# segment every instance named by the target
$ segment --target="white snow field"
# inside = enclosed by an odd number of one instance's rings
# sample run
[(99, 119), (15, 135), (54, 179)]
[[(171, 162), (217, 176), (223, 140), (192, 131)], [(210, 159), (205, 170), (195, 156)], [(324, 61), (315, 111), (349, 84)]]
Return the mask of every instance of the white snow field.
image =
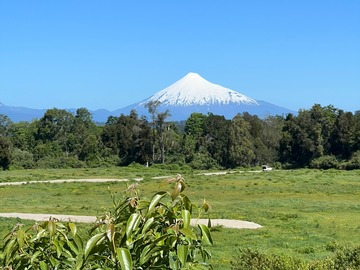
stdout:
[(196, 73), (188, 73), (187, 75), (166, 88), (156, 93), (148, 99), (140, 103), (139, 106), (143, 106), (151, 101), (159, 101), (163, 105), (171, 105), (182, 106), (197, 105), (220, 104), (239, 103), (253, 105), (259, 105), (257, 101), (238, 92), (210, 82), (206, 80)]

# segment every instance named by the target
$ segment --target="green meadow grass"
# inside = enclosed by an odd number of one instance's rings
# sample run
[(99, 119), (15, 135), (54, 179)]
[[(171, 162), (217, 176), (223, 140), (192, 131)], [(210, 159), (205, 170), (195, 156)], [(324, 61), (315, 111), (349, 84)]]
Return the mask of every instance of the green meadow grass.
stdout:
[[(360, 233), (360, 171), (314, 170), (295, 170), (293, 171), (249, 172), (235, 172), (222, 175), (203, 176), (190, 171), (183, 172), (187, 185), (185, 192), (193, 202), (200, 204), (204, 198), (211, 204), (211, 212), (203, 217), (248, 220), (263, 225), (263, 229), (253, 230), (240, 230), (217, 227), (213, 228), (214, 246), (210, 248), (213, 254), (214, 269), (231, 269), (230, 262), (237, 255), (240, 248), (252, 248), (268, 254), (276, 253), (294, 257), (308, 261), (321, 259), (332, 255), (337, 246), (352, 246), (359, 245)], [(71, 183), (53, 184), (43, 183), (18, 186), (0, 186), (0, 198), (1, 212), (50, 213), (56, 214), (60, 213), (84, 215), (99, 215), (112, 209), (111, 193), (120, 196), (131, 182), (121, 183)], [(176, 175), (176, 171), (144, 168), (107, 168), (103, 169), (55, 170), (14, 171), (0, 172), (0, 181), (14, 181), (56, 179), (77, 178), (130, 178), (141, 177), (145, 179), (140, 184), (140, 196), (149, 197), (161, 189), (166, 189), (161, 180), (150, 179), (154, 176)], [(0, 236), (5, 235), (9, 228), (20, 221), (15, 219), (0, 219)]]

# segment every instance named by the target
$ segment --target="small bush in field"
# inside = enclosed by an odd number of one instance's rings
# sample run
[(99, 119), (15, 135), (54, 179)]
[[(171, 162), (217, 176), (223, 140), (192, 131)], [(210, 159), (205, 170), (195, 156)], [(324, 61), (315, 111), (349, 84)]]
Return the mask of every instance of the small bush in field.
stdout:
[(25, 229), (19, 224), (5, 237), (5, 243), (0, 253), (0, 265), (7, 269), (121, 269), (125, 270), (140, 269), (170, 269), (174, 270), (211, 269), (211, 265), (207, 261), (211, 256), (205, 246), (213, 244), (209, 228), (204, 225), (198, 225), (196, 229), (190, 226), (191, 214), (195, 213), (199, 215), (210, 208), (205, 201), (200, 208), (194, 205), (187, 196), (183, 194), (185, 187), (185, 180), (179, 174), (178, 177), (165, 181), (174, 186), (170, 192), (159, 191), (149, 200), (141, 198), (136, 185), (131, 185), (128, 189), (128, 195), (119, 201), (113, 196), (114, 210), (99, 217), (97, 222), (94, 226), (89, 237), (83, 237), (79, 234), (77, 226), (71, 222), (64, 224), (55, 220), (50, 220)]
[(47, 169), (51, 168), (55, 169), (76, 168), (81, 168), (85, 167), (85, 163), (81, 161), (74, 157), (69, 156), (69, 157), (64, 156), (58, 157), (47, 157), (49, 156), (39, 159), (36, 163), (36, 167), (39, 168)]
[(34, 167), (35, 165), (33, 154), (27, 151), (23, 151), (19, 149), (15, 148), (13, 151), (12, 156), (12, 164), (11, 166), (13, 170), (13, 168), (20, 169), (30, 169)]
[(349, 170), (353, 170), (360, 169), (360, 151), (358, 151), (354, 153), (349, 161), (342, 163), (340, 168), (343, 169)]
[(268, 255), (258, 252), (260, 251), (249, 249), (240, 249), (239, 255), (235, 260), (231, 262), (232, 268), (234, 270), (285, 270), (283, 269), (291, 270), (295, 270), (306, 269), (304, 263), (299, 260), (294, 259), (290, 257), (288, 257), (277, 255)]
[(322, 260), (317, 260), (310, 262), (304, 262), (300, 260), (289, 257), (278, 255), (269, 255), (258, 252), (260, 251), (249, 249), (240, 249), (239, 255), (231, 262), (232, 270), (284, 270), (282, 269), (291, 270), (351, 270), (360, 269), (360, 247), (346, 248), (336, 245), (333, 256)]
[(323, 156), (321, 157), (320, 157), (311, 161), (310, 166), (311, 168), (322, 169), (326, 169), (337, 168), (339, 165), (339, 163), (335, 156)]
[(204, 170), (215, 169), (219, 169), (220, 167), (217, 163), (215, 159), (212, 158), (209, 154), (202, 151), (195, 153), (193, 160), (188, 164), (194, 169)]

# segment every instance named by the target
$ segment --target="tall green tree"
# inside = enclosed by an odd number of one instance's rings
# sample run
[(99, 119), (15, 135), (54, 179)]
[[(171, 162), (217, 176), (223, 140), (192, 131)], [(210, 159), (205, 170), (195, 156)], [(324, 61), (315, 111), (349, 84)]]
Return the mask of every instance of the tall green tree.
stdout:
[(9, 137), (12, 135), (12, 129), (14, 124), (8, 116), (4, 114), (0, 114), (0, 136)]
[(331, 139), (331, 154), (341, 158), (342, 159), (349, 159), (354, 149), (354, 138), (353, 134), (355, 133), (355, 120), (351, 112), (345, 112), (340, 109), (333, 127)]
[(137, 146), (139, 134), (140, 131), (138, 125), (138, 120), (137, 115), (133, 110), (129, 116), (121, 115), (118, 120), (118, 138), (119, 156), (121, 160), (121, 165), (128, 165), (136, 159), (135, 156), (137, 153), (138, 148)]
[(266, 159), (265, 157), (269, 155), (267, 146), (264, 143), (263, 136), (262, 138), (264, 126), (263, 122), (265, 122), (256, 115), (250, 115), (250, 114), (246, 112), (242, 114), (243, 119), (249, 124), (249, 129), (248, 129), (251, 136), (249, 139), (251, 142), (255, 156), (253, 160), (253, 163), (257, 165), (261, 165), (258, 163), (266, 163)]
[(114, 154), (118, 155), (120, 159), (120, 165), (128, 165), (133, 162), (144, 164), (151, 160), (151, 129), (145, 117), (139, 119), (135, 110), (131, 110), (130, 115), (121, 114), (118, 118), (109, 118), (101, 134), (102, 141), (106, 147), (111, 148)]
[(27, 151), (32, 152), (34, 148), (36, 143), (35, 139), (35, 135), (37, 131), (37, 120), (35, 120), (31, 122), (22, 122), (14, 123), (13, 127), (12, 136), (11, 140), (15, 148), (17, 148), (23, 151)]
[(38, 123), (38, 127), (36, 136), (37, 140), (40, 140), (43, 144), (48, 143), (57, 143), (64, 152), (67, 153), (69, 152), (69, 134), (71, 133), (71, 129), (73, 122), (74, 118), (73, 114), (65, 110), (61, 109), (54, 108), (46, 111), (43, 117), (39, 119)]
[(204, 122), (204, 128), (203, 132), (204, 140), (204, 145), (211, 156), (213, 158), (218, 162), (218, 164), (224, 167), (228, 167), (228, 161), (229, 155), (228, 157), (229, 129), (230, 121), (224, 118), (224, 116), (216, 115), (210, 113)]
[(356, 152), (360, 150), (360, 111), (355, 111), (353, 119), (354, 119), (354, 129), (352, 134), (353, 148), (352, 152)]
[(192, 135), (196, 139), (202, 136), (202, 132), (203, 134), (205, 120), (207, 117), (206, 115), (199, 113), (192, 113), (187, 119), (185, 123), (185, 134), (188, 135)]
[(306, 166), (314, 159), (322, 157), (322, 156), (331, 154), (331, 137), (334, 125), (338, 114), (338, 110), (332, 106), (321, 107), (319, 104), (315, 104), (310, 110), (300, 110), (298, 116), (289, 115), (285, 120), (283, 131), (283, 137), (280, 144), (280, 149), (281, 161), (301, 167)]
[(300, 130), (296, 120), (296, 116), (290, 113), (286, 117), (283, 128), (282, 132), (282, 136), (280, 141), (279, 154), (281, 163), (295, 165), (299, 162), (300, 148), (296, 140), (297, 137), (299, 136)]
[(106, 149), (110, 149), (111, 153), (117, 156), (119, 155), (118, 138), (117, 125), (118, 117), (113, 116), (109, 116), (106, 123), (102, 130), (101, 135), (101, 139), (103, 144)]
[(195, 158), (195, 153), (199, 152), (200, 148), (204, 146), (203, 133), (204, 127), (204, 123), (207, 116), (203, 114), (199, 113), (192, 113), (185, 121), (184, 132), (181, 142), (181, 151), (184, 156), (185, 163), (189, 163)]
[(10, 139), (4, 136), (0, 135), (0, 168), (2, 168), (4, 170), (9, 169), (11, 162), (11, 157), (12, 147)]
[(170, 116), (171, 116), (169, 110), (165, 110), (164, 112), (159, 112), (158, 110), (160, 105), (160, 101), (150, 101), (150, 102), (146, 104), (146, 106), (151, 116), (152, 121), (153, 135), (153, 161), (154, 163), (156, 159), (155, 154), (156, 145), (155, 142), (157, 142), (157, 144), (160, 154), (159, 158), (161, 163), (165, 163), (165, 135), (168, 130), (169, 125), (166, 123), (166, 119)]
[(94, 122), (91, 114), (85, 107), (77, 109), (71, 125), (70, 133), (68, 139), (68, 145), (71, 145), (70, 153), (76, 156), (80, 161), (100, 160), (100, 135)]
[(229, 163), (231, 167), (244, 166), (250, 166), (252, 163), (255, 157), (253, 150), (253, 146), (251, 142), (250, 128), (250, 124), (244, 120), (242, 116), (238, 114), (232, 120), (229, 129)]
[(8, 169), (10, 165), (11, 161), (12, 145), (10, 138), (12, 137), (13, 129), (13, 123), (10, 118), (6, 115), (2, 114), (0, 114), (0, 168), (4, 169)]
[(282, 130), (284, 123), (284, 118), (281, 116), (269, 116), (262, 120), (262, 131), (260, 137), (260, 139), (267, 150), (263, 152), (262, 151), (261, 155), (256, 157), (257, 161), (263, 164), (270, 164), (275, 162), (279, 160), (279, 152), (280, 142), (282, 134)]

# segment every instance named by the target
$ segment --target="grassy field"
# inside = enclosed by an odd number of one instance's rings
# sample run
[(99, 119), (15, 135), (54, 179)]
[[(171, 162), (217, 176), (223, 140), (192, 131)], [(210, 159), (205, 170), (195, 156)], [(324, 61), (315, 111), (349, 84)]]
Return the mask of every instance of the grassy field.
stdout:
[[(44, 170), (0, 172), (0, 182), (77, 178), (144, 178), (140, 185), (141, 196), (149, 197), (163, 187), (162, 180), (151, 179), (151, 177), (165, 175), (174, 175), (178, 172), (182, 173), (188, 185), (185, 192), (193, 202), (200, 202), (205, 198), (211, 205), (210, 218), (242, 219), (255, 222), (265, 226), (258, 230), (243, 230), (215, 228), (213, 234), (215, 244), (212, 248), (214, 269), (230, 269), (230, 261), (234, 259), (239, 249), (249, 247), (269, 254), (273, 253), (296, 257), (307, 261), (321, 259), (331, 255), (336, 246), (354, 246), (359, 244), (360, 234), (360, 171), (342, 171), (330, 170), (326, 171), (306, 170), (261, 172), (235, 172), (222, 175), (205, 176), (189, 171), (174, 171), (137, 167), (129, 168), (62, 170)], [(0, 198), (1, 212), (52, 213), (60, 213), (86, 215), (98, 215), (110, 210), (112, 205), (109, 193), (121, 194), (131, 182), (121, 183), (71, 183), (53, 184), (43, 183), (18, 186), (0, 186)], [(0, 237), (7, 231), (20, 220), (14, 219), (0, 219)]]

